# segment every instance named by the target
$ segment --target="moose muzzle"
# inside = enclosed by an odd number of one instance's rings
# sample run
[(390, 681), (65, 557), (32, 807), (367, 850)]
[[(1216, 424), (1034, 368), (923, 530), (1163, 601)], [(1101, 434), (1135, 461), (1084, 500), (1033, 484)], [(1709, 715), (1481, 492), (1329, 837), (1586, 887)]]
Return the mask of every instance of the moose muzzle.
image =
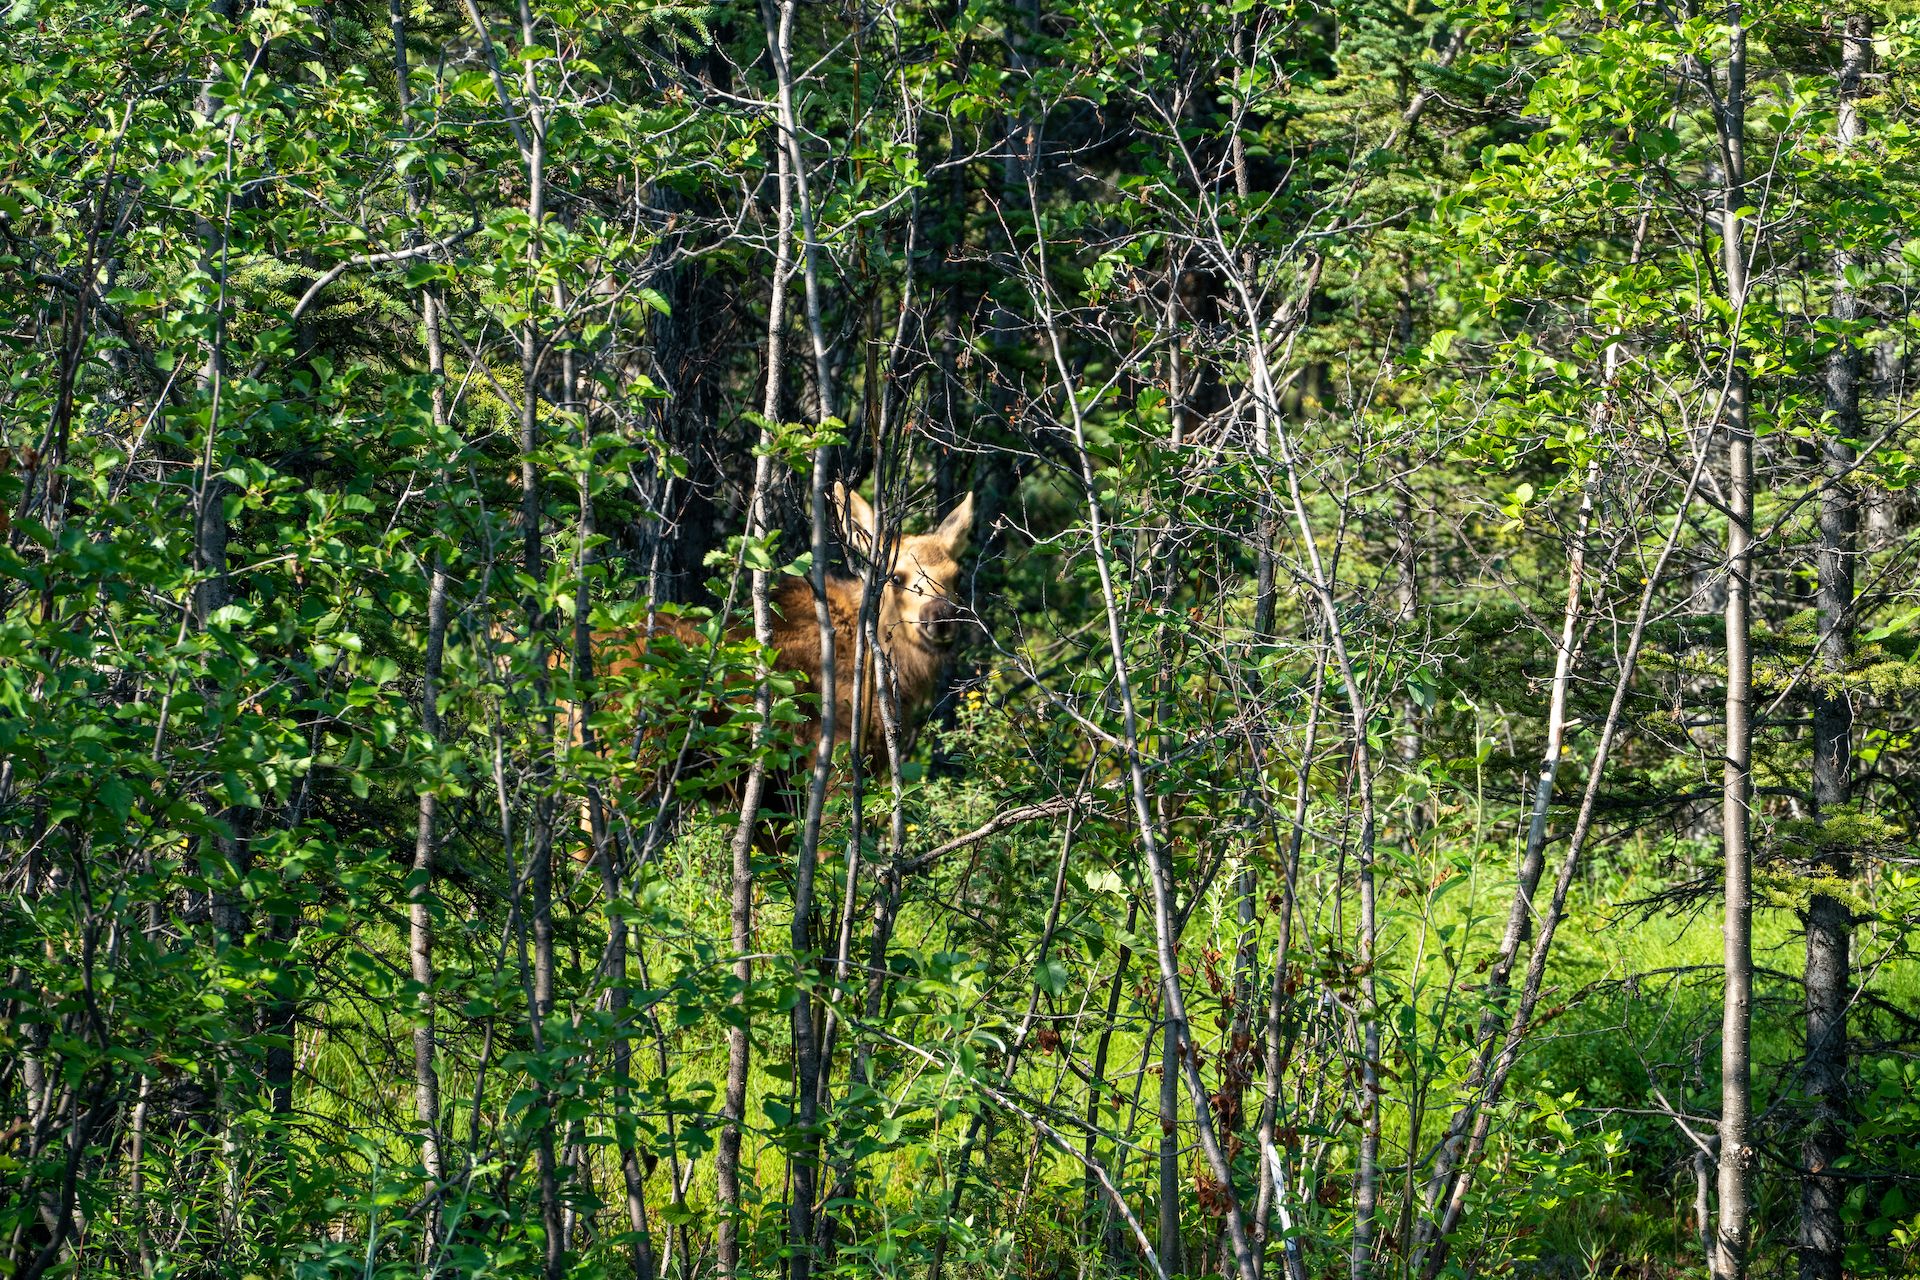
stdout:
[(920, 622), (927, 642), (936, 646), (948, 646), (957, 638), (961, 624), (961, 610), (953, 601), (943, 595), (928, 602), (921, 612)]

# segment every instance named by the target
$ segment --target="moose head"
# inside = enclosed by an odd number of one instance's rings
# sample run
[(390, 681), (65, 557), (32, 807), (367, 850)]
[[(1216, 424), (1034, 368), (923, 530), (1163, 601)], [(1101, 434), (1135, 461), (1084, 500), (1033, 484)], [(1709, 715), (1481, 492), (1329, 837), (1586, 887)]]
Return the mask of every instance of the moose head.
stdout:
[(887, 575), (880, 599), (877, 621), (880, 644), (897, 665), (906, 666), (907, 650), (917, 650), (935, 661), (953, 644), (965, 622), (965, 613), (957, 598), (961, 561), (970, 539), (973, 520), (973, 498), (969, 492), (931, 533), (900, 536), (890, 547), (880, 545), (874, 510), (862, 496), (842, 485), (836, 485), (833, 497), (844, 541), (859, 554), (878, 563)]

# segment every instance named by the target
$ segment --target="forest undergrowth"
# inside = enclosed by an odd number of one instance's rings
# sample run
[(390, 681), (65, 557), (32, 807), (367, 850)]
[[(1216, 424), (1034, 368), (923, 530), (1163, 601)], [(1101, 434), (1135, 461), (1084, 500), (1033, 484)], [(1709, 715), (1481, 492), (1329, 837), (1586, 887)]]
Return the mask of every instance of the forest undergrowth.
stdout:
[(1911, 1), (1422, 0), (592, 0), (13, 0), (0, 11), (0, 1275), (1037, 1280), (1895, 1277), (1920, 1268), (1920, 505), (1915, 502), (1920, 254), (1920, 12)]

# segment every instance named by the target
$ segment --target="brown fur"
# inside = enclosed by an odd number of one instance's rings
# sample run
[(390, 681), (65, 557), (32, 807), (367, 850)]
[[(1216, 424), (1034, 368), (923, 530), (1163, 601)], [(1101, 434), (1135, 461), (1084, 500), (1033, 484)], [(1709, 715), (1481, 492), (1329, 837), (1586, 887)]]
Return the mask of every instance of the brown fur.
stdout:
[[(963, 621), (956, 596), (960, 565), (971, 532), (972, 500), (969, 494), (932, 533), (900, 537), (880, 595), (875, 627), (898, 708), (902, 750), (906, 750), (931, 700), (947, 652)], [(774, 588), (772, 639), (776, 668), (800, 675), (806, 692), (818, 692), (821, 676), (821, 638), (810, 580), (787, 577)], [(835, 742), (840, 745), (852, 739), (855, 648), (864, 584), (857, 578), (829, 575), (825, 586), (835, 648)], [(594, 635), (595, 671), (613, 677), (644, 663), (646, 653), (659, 647), (664, 635), (696, 649), (703, 642), (699, 633), (678, 618), (657, 617), (652, 640), (638, 628)], [(857, 495), (836, 485), (835, 504), (846, 541), (869, 556), (877, 543), (873, 510)], [(870, 765), (884, 770), (887, 754), (876, 685), (876, 664), (868, 657), (862, 696), (862, 745)], [(818, 740), (819, 720), (817, 711), (793, 729), (792, 754), (799, 759)]]

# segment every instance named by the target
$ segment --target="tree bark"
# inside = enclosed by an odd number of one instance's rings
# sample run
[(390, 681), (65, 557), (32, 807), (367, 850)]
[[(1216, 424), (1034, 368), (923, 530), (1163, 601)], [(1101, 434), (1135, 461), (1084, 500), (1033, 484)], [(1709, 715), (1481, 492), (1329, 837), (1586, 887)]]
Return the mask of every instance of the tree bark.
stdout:
[[(618, 845), (611, 834), (604, 797), (598, 786), (588, 783), (586, 808), (593, 861), (599, 872), (607, 916), (607, 938), (602, 955), (601, 974), (607, 984), (605, 1002), (613, 1024), (611, 1093), (614, 1109), (614, 1136), (632, 1240), (630, 1257), (633, 1280), (653, 1280), (657, 1270), (650, 1224), (646, 1208), (645, 1173), (635, 1138), (631, 1098), (632, 1038), (629, 1032), (629, 929), (620, 907), (621, 883), (615, 860)], [(576, 689), (589, 687), (594, 676), (590, 595), (587, 572), (597, 538), (590, 472), (582, 471), (579, 480), (578, 556), (574, 618), (573, 672)], [(584, 696), (577, 697), (573, 730), (586, 754), (598, 754), (599, 746), (591, 722), (591, 702)], [(582, 418), (580, 436), (590, 437), (590, 425)], [(574, 381), (570, 373), (567, 380), (571, 407)]]
[[(1292, 937), (1297, 906), (1300, 863), (1311, 799), (1311, 775), (1324, 699), (1327, 665), (1324, 641), (1316, 649), (1308, 715), (1302, 739), (1282, 882), (1280, 914), (1266, 1014), (1265, 1085), (1257, 1132), (1260, 1175), (1257, 1189), (1255, 1235), (1262, 1274), (1265, 1269), (1265, 1246), (1270, 1234), (1270, 1218), (1277, 1207), (1285, 1218), (1288, 1189), (1283, 1182), (1285, 1167), (1274, 1144), (1288, 1050)], [(1289, 1280), (1305, 1280), (1305, 1266), (1298, 1240), (1289, 1238), (1284, 1244)]]
[[(724, 1092), (721, 1135), (716, 1150), (716, 1182), (720, 1208), (716, 1247), (722, 1275), (738, 1275), (741, 1198), (739, 1175), (751, 1048), (745, 1013), (752, 972), (753, 849), (766, 775), (765, 749), (773, 695), (763, 659), (755, 694), (754, 751), (742, 788), (741, 808), (731, 842), (730, 935), (737, 989), (731, 1001), (738, 1015), (728, 1030), (728, 1067)], [(772, 425), (780, 416), (788, 287), (792, 261), (793, 206), (789, 148), (779, 143), (774, 148), (777, 206), (774, 265), (769, 302), (762, 429), (745, 535), (748, 540), (765, 537), (769, 531)], [(771, 644), (773, 631), (769, 572), (757, 568), (750, 570), (750, 595), (755, 637), (763, 649)]]
[[(519, 430), (522, 568), (532, 586), (522, 603), (532, 653), (534, 712), (545, 743), (553, 744), (555, 724), (547, 672), (548, 656), (553, 652), (552, 616), (539, 595), (547, 572), (543, 532), (544, 504), (537, 452), (541, 443), (539, 384), (544, 350), (537, 313), (542, 303), (537, 285), (530, 285), (526, 301), (528, 318), (520, 324), (518, 336), (522, 378)], [(534, 954), (528, 1018), (534, 1052), (545, 1052), (544, 1024), (554, 1004), (553, 847), (553, 750), (536, 750), (531, 757), (528, 782), (533, 795), (531, 831), (528, 842), (530, 909)], [(526, 247), (531, 280), (538, 280), (546, 212), (546, 128), (536, 59), (522, 63), (522, 101), (516, 106), (500, 66), (497, 52), (476, 0), (465, 0), (464, 6), (487, 65), (501, 107), (523, 159), (528, 187), (526, 210), (532, 231)], [(543, 1089), (535, 1146), (544, 1235), (544, 1270), (548, 1280), (561, 1280), (564, 1270), (565, 1232), (559, 1193), (551, 1091)], [(527, 0), (519, 0), (518, 12), (522, 47), (535, 46), (533, 17)]]
[(1176, 1035), (1171, 1019), (1162, 1019), (1159, 1088), (1159, 1121), (1161, 1136), (1159, 1141), (1157, 1165), (1159, 1198), (1157, 1248), (1163, 1263), (1173, 1275), (1183, 1272), (1183, 1245), (1181, 1231), (1179, 1144), (1178, 1128), (1180, 1066)]
[[(1102, 1189), (1093, 1169), (1096, 1162), (1099, 1115), (1102, 1101), (1114, 1088), (1107, 1082), (1107, 1067), (1121, 1000), (1133, 953), (1131, 946), (1123, 943), (1117, 953), (1114, 973), (1109, 983), (1102, 1021), (1089, 1074), (1082, 1162), (1085, 1173), (1084, 1183), (1083, 1220), (1094, 1223), (1102, 1195)], [(1102, 1250), (1108, 1258), (1117, 1262), (1120, 1256), (1118, 1250), (1110, 1247), (1111, 1234), (1103, 1229), (1097, 1238), (1084, 1239), (1082, 1246), (1092, 1256), (1099, 1256)], [(1130, 937), (1136, 925), (1139, 901), (1137, 896), (1130, 896), (1123, 930)]]
[(1728, 12), (1729, 51), (1724, 104), (1719, 116), (1724, 177), (1721, 212), (1726, 297), (1733, 316), (1721, 423), (1727, 435), (1727, 596), (1725, 610), (1726, 697), (1722, 814), (1724, 862), (1724, 973), (1718, 1215), (1711, 1270), (1715, 1280), (1744, 1280), (1747, 1273), (1750, 1232), (1751, 1011), (1752, 985), (1750, 816), (1752, 721), (1751, 593), (1753, 577), (1753, 439), (1740, 331), (1746, 294), (1745, 236), (1743, 231), (1744, 165), (1745, 32), (1741, 4), (1735, 3)]
[[(1569, 704), (1583, 616), (1587, 547), (1592, 528), (1596, 488), (1601, 480), (1598, 456), (1586, 467), (1568, 560), (1566, 594), (1549, 697), (1546, 741), (1536, 779), (1528, 827), (1501, 944), (1489, 972), (1478, 1033), (1479, 1047), (1462, 1089), (1465, 1100), (1450, 1120), (1448, 1133), (1436, 1152), (1425, 1192), (1425, 1213), (1414, 1230), (1414, 1268), (1439, 1235), (1436, 1215), (1455, 1176), (1468, 1132), (1477, 1121), (1480, 1105), (1477, 1094), (1489, 1074), (1512, 973), (1520, 952), (1532, 935), (1535, 896), (1544, 872), (1550, 813), (1566, 743)], [(1619, 341), (1610, 342), (1603, 355), (1601, 396), (1593, 414), (1594, 436), (1601, 438), (1613, 419), (1623, 352)], [(1643, 215), (1636, 228), (1629, 264), (1639, 262), (1650, 221)]]
[[(421, 1158), (433, 1204), (425, 1218), (422, 1249), (424, 1271), (433, 1276), (444, 1225), (442, 1182), (445, 1173), (443, 1147), (439, 1127), (439, 1092), (436, 1059), (432, 902), (438, 795), (430, 779), (418, 797), (415, 844), (408, 891), (410, 974), (418, 990), (412, 1039), (415, 1077), (415, 1115), (420, 1128)], [(442, 734), (438, 705), (448, 619), (448, 575), (442, 550), (436, 548), (432, 555), (428, 592), (428, 623), (420, 700), (421, 726), (430, 745), (437, 751)], [(431, 384), (431, 412), (435, 430), (443, 436), (449, 425), (439, 299), (432, 288), (421, 291), (421, 313)], [(403, 117), (411, 106), (406, 36), (407, 7), (402, 0), (388, 0), (398, 104)], [(417, 216), (420, 208), (417, 180), (409, 180), (406, 190), (410, 211)]]
[[(809, 1280), (815, 1248), (813, 1215), (820, 1170), (819, 1102), (821, 1067), (811, 984), (805, 977), (814, 967), (811, 927), (820, 835), (837, 731), (836, 634), (827, 595), (828, 480), (833, 446), (822, 443), (814, 451), (810, 489), (811, 579), (819, 644), (819, 727), (800, 834), (794, 850), (794, 887), (790, 938), (795, 991), (791, 1014), (798, 1135), (789, 1164), (789, 1280)], [(778, 6), (763, 1), (769, 56), (776, 74), (778, 124), (792, 206), (800, 228), (804, 307), (813, 358), (819, 423), (836, 417), (827, 338), (823, 324), (819, 259), (788, 54), (794, 21), (795, 0), (779, 0)]]
[[(220, 221), (200, 217), (197, 228), (202, 266), (217, 288), (212, 339), (198, 378), (198, 391), (207, 398), (207, 429), (193, 484), (193, 567), (199, 576), (192, 590), (191, 612), (197, 631), (208, 634), (218, 613), (232, 602), (228, 557), (230, 529), (223, 499), (227, 490), (221, 418), (227, 383), (226, 350), (232, 219), (235, 206), (234, 157), (239, 114), (228, 118), (225, 133)], [(231, 1075), (221, 1076), (216, 1094), (226, 1171), (221, 1218), (222, 1231), (233, 1231), (240, 1217), (239, 1201), (250, 1150), (233, 1119), (251, 1104), (231, 1096)], [(221, 886), (212, 890), (210, 908), (216, 946), (227, 950), (243, 947), (251, 925), (244, 897)], [(248, 874), (251, 850), (245, 834), (247, 812), (232, 804), (218, 814), (224, 828), (212, 836), (213, 845), (237, 882)], [(200, 116), (212, 122), (225, 104), (216, 87), (227, 72), (216, 57), (195, 102)], [(237, 22), (241, 13), (236, 0), (215, 0), (211, 11), (224, 21)], [(250, 51), (245, 78), (250, 80), (264, 54), (264, 44)], [(218, 691), (210, 690), (209, 704), (218, 704)], [(250, 1094), (260, 1083), (252, 1080), (247, 1087)]]
[[(1126, 657), (1124, 633), (1096, 480), (1075, 385), (1065, 357), (1048, 297), (1038, 295), (1051, 363), (1064, 388), (1096, 569), (1101, 586), (1108, 643), (1123, 722), (1122, 746), (1133, 816), (1152, 891), (1151, 901), (1164, 1014), (1175, 1058), (1189, 1095), (1199, 1147), (1224, 1201), (1226, 1227), (1240, 1280), (1259, 1280), (1230, 1166), (1210, 1115), (1209, 1093), (1196, 1064), (1178, 963), (1173, 873), (1170, 857), (1156, 834), (1149, 799), (1150, 790), (1139, 742), (1136, 711)], [(1038, 194), (1031, 176), (1027, 184), (1028, 203), (1038, 224)], [(1371, 868), (1369, 864), (1361, 891), (1369, 913), (1372, 899)], [(1372, 1023), (1369, 1050), (1377, 1048), (1377, 1025)], [(1039, 263), (1040, 279), (1046, 280), (1045, 259)], [(1365, 841), (1371, 847), (1370, 821)]]
[[(1850, 802), (1852, 709), (1845, 683), (1854, 641), (1854, 568), (1859, 505), (1850, 475), (1854, 460), (1852, 441), (1860, 436), (1860, 354), (1849, 329), (1860, 317), (1860, 304), (1846, 277), (1853, 255), (1841, 247), (1833, 255), (1834, 292), (1829, 312), (1841, 332), (1825, 366), (1825, 405), (1830, 417), (1821, 441), (1825, 477), (1820, 500), (1816, 598), (1818, 621), (1817, 681), (1813, 723), (1812, 799), (1817, 823)], [(1810, 898), (1806, 922), (1804, 987), (1807, 1015), (1803, 1074), (1812, 1111), (1804, 1140), (1798, 1242), (1801, 1280), (1840, 1280), (1844, 1245), (1840, 1216), (1844, 1186), (1829, 1172), (1846, 1151), (1847, 1008), (1850, 996), (1851, 913), (1843, 900), (1818, 890)], [(1838, 94), (1836, 140), (1843, 156), (1857, 141), (1861, 132), (1857, 102), (1871, 53), (1872, 18), (1857, 13), (1847, 19)], [(1819, 872), (1843, 882), (1852, 874), (1851, 860), (1844, 848), (1822, 847)]]

